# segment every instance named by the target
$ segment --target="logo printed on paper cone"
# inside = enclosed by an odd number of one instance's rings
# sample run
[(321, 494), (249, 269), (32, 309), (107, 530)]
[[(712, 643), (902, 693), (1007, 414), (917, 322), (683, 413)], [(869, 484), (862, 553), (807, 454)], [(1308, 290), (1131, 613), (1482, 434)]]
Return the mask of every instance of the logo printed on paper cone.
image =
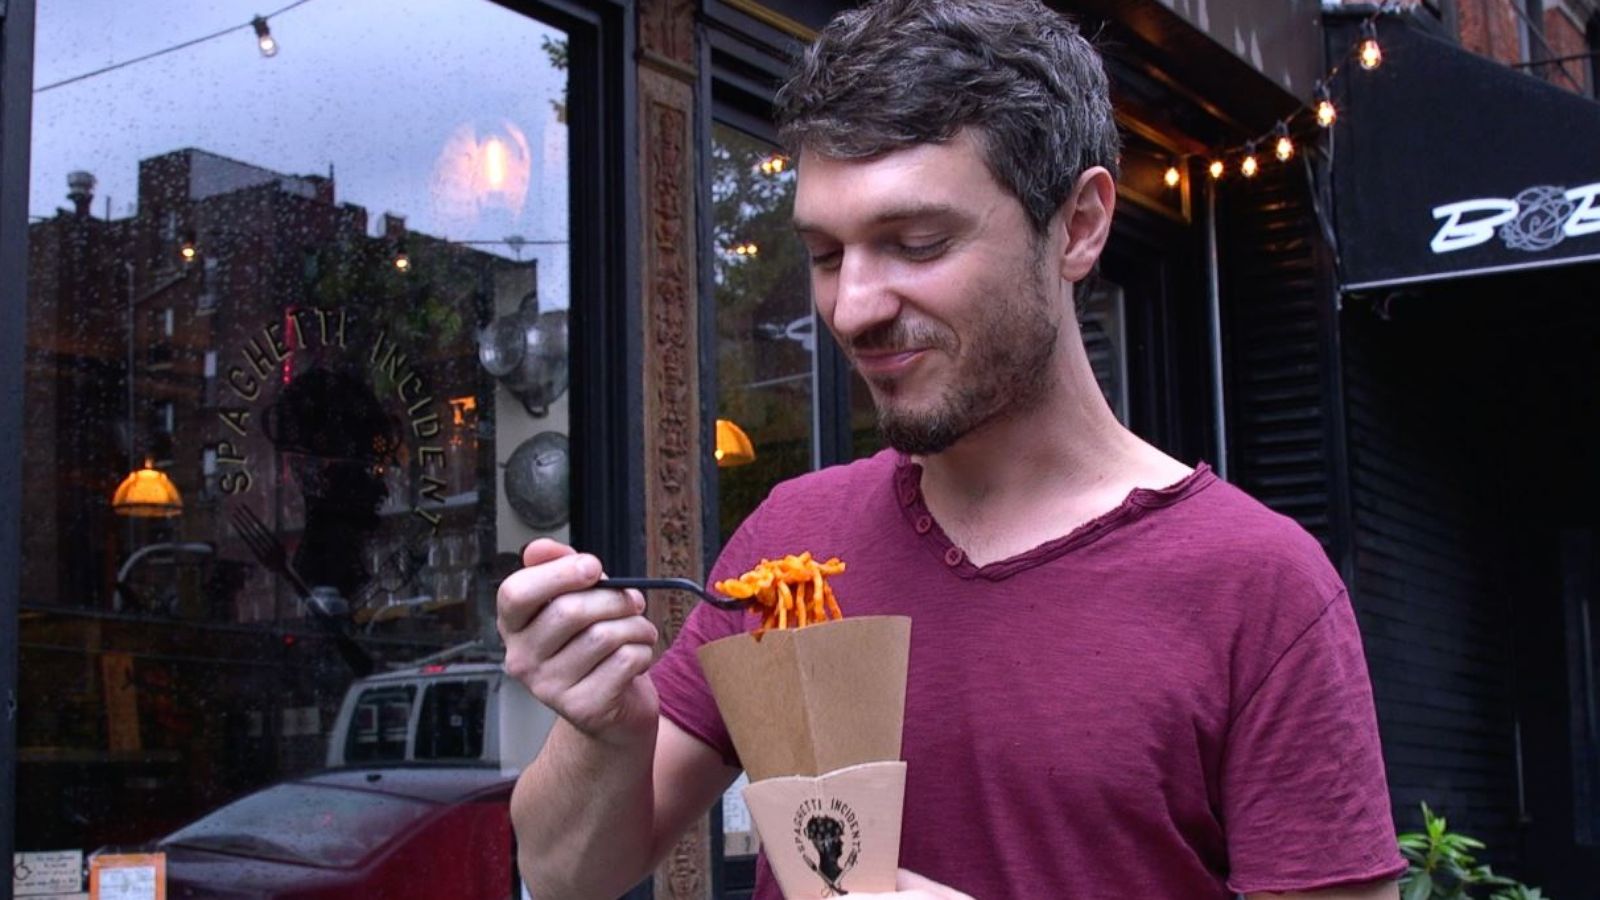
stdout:
[(842, 884), (843, 877), (857, 864), (861, 850), (861, 833), (859, 817), (849, 806), (837, 797), (827, 801), (814, 797), (802, 803), (795, 813), (793, 821), (795, 850), (826, 887), (824, 896), (843, 895), (849, 893)]

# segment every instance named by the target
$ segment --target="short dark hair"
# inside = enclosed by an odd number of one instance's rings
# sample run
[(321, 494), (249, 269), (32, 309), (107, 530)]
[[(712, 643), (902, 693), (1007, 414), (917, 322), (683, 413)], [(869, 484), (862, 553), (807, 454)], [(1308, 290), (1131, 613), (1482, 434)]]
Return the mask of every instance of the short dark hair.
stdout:
[(795, 72), (777, 95), (777, 117), (781, 141), (796, 155), (804, 148), (836, 158), (869, 158), (917, 144), (946, 142), (970, 126), (978, 135), (986, 163), (996, 180), (1019, 199), (1035, 231), (1042, 234), (1084, 170), (1101, 165), (1116, 174), (1120, 142), (1109, 98), (1108, 81), (1098, 52), (1072, 21), (1037, 0), (880, 0), (834, 17), (798, 62)]

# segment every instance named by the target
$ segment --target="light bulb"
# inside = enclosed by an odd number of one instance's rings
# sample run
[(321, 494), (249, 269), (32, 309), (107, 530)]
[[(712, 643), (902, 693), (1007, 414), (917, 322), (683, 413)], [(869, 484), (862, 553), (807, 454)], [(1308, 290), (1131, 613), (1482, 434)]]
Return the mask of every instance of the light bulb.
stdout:
[(410, 272), (411, 262), (407, 253), (404, 250), (398, 251), (393, 259), (393, 264), (396, 270), (402, 273)]
[(260, 16), (256, 16), (251, 23), (257, 36), (258, 46), (262, 56), (270, 58), (276, 55), (278, 51), (278, 46), (274, 38), (271, 34), (266, 19)]
[(1225, 168), (1224, 163), (1220, 160), (1213, 160), (1208, 167), (1208, 171), (1211, 178), (1215, 179), (1219, 179), (1224, 173)]
[(484, 175), (489, 186), (496, 191), (502, 189), (506, 182), (509, 169), (507, 146), (497, 138), (491, 138), (486, 144), (484, 150)]
[(1361, 29), (1362, 37), (1357, 46), (1357, 53), (1359, 62), (1363, 69), (1374, 70), (1382, 64), (1382, 50), (1377, 38), (1375, 28), (1372, 21), (1364, 22)]
[(1288, 132), (1286, 123), (1280, 122), (1275, 130), (1274, 154), (1280, 162), (1286, 162), (1293, 156), (1295, 148), (1292, 140)]
[(1164, 182), (1170, 188), (1177, 187), (1181, 180), (1181, 174), (1179, 170), (1176, 166), (1169, 166), (1164, 175)]
[(1382, 52), (1381, 47), (1375, 39), (1366, 39), (1361, 42), (1359, 50), (1359, 59), (1362, 67), (1369, 70), (1375, 69), (1382, 64)]
[(1315, 114), (1318, 125), (1324, 128), (1331, 127), (1337, 119), (1337, 111), (1333, 104), (1327, 98), (1322, 98), (1316, 103)]
[(1254, 145), (1250, 144), (1246, 150), (1246, 154), (1241, 163), (1240, 168), (1241, 173), (1247, 178), (1253, 177), (1258, 173), (1259, 166)]

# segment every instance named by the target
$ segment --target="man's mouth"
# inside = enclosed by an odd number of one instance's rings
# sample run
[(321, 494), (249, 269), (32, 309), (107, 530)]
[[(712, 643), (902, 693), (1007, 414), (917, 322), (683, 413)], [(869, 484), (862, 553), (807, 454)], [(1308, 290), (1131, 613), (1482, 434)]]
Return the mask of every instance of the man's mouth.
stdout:
[(856, 366), (864, 377), (892, 377), (903, 373), (927, 352), (920, 348), (907, 348), (905, 349), (859, 349), (854, 352), (853, 357)]

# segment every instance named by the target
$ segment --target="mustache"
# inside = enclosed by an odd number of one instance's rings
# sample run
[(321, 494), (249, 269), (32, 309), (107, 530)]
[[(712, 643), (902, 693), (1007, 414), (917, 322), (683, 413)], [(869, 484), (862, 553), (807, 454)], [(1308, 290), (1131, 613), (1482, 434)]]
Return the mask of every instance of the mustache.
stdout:
[(944, 332), (928, 324), (894, 320), (873, 327), (855, 336), (849, 343), (849, 349), (856, 351), (894, 352), (911, 348), (936, 348), (947, 349), (950, 344), (949, 336)]

